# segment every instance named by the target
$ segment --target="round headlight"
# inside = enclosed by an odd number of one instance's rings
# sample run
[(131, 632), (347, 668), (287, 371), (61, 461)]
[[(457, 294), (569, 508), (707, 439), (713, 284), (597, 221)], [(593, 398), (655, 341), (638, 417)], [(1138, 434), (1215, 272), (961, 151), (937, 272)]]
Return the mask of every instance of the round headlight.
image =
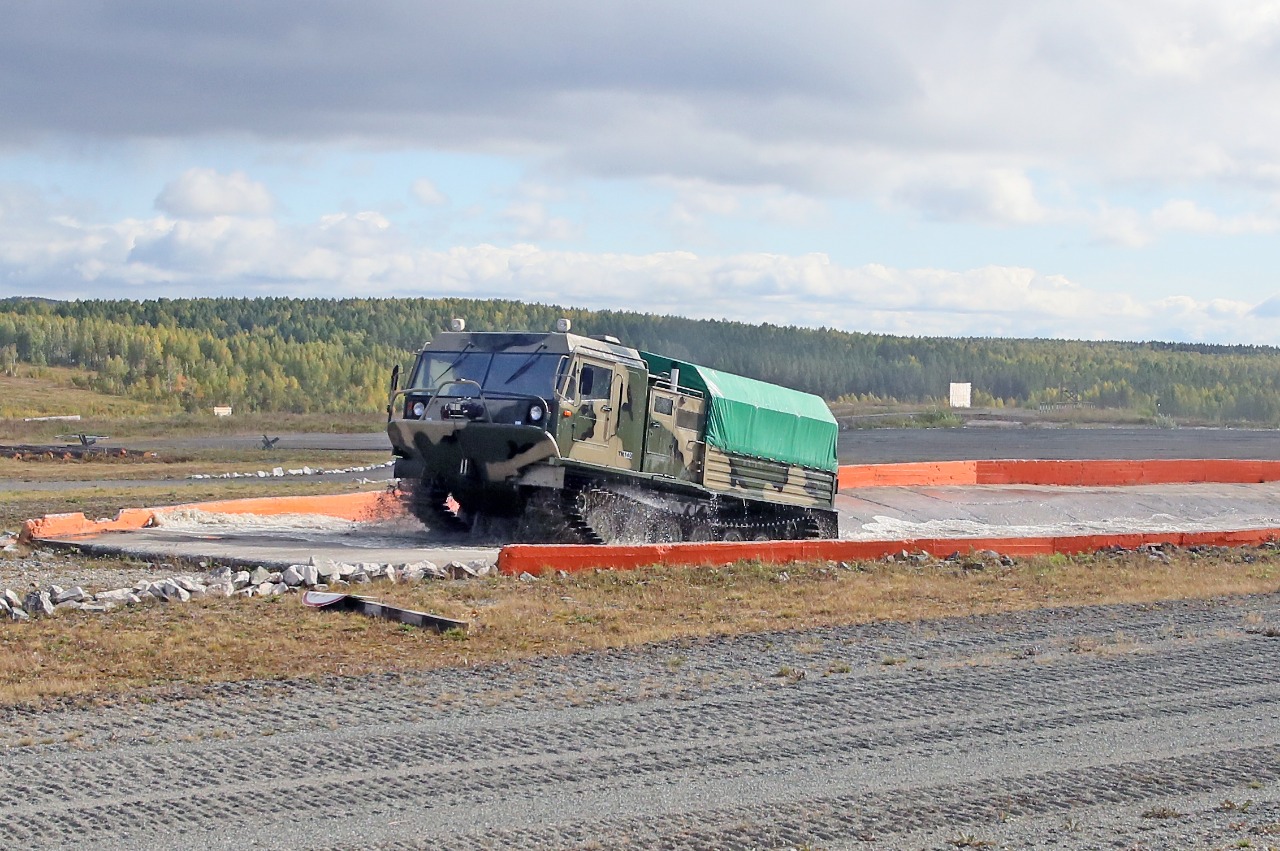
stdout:
[(411, 412), (415, 418), (421, 418), (425, 412), (425, 404), (421, 401), (417, 401), (412, 405)]
[(543, 407), (539, 404), (533, 404), (529, 410), (528, 419), (532, 422), (540, 422), (545, 413)]

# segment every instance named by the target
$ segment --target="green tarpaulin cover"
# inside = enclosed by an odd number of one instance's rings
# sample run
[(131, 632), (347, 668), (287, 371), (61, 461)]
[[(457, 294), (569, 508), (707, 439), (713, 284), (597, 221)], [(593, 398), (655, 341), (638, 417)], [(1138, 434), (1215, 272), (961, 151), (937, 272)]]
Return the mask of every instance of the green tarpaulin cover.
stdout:
[(837, 471), (836, 446), (838, 426), (827, 405), (820, 397), (737, 375), (648, 353), (640, 352), (652, 374), (668, 374), (673, 366), (679, 370), (679, 386), (702, 392), (708, 401), (706, 442), (727, 452), (781, 461), (806, 467)]

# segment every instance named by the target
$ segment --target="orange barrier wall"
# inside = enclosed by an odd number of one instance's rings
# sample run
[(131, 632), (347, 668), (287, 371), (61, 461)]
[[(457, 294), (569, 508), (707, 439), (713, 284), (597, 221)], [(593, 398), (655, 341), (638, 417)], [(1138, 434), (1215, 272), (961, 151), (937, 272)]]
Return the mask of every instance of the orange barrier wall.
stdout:
[(197, 510), (215, 513), (272, 515), (287, 514), (318, 514), (356, 521), (365, 521), (392, 515), (401, 511), (397, 498), (384, 490), (344, 494), (289, 497), (266, 497), (196, 503), (165, 507), (121, 510), (115, 519), (90, 520), (82, 513), (53, 514), (25, 521), (19, 536), (20, 540), (94, 535), (106, 532), (136, 530), (152, 525), (156, 514), (181, 510)]
[(1105, 460), (993, 460), (840, 466), (838, 482), (841, 489), (882, 486), (1010, 485), (1091, 486), (1130, 486), (1134, 485), (1212, 482), (1225, 483), (1255, 483), (1280, 481), (1280, 461), (1220, 459), (1198, 460), (1156, 460), (1129, 461)]
[(182, 510), (198, 510), (212, 513), (274, 515), (285, 514), (317, 514), (355, 521), (376, 519), (398, 511), (398, 500), (386, 491), (371, 491), (345, 494), (279, 497), (259, 497), (189, 504), (153, 509), (157, 513)]
[(1177, 546), (1250, 546), (1280, 539), (1280, 528), (1254, 530), (1015, 538), (914, 539), (890, 541), (851, 541), (827, 540), (759, 542), (728, 542), (619, 546), (565, 545), (508, 545), (499, 553), (499, 572), (514, 576), (525, 572), (536, 575), (548, 570), (578, 571), (589, 569), (631, 569), (652, 565), (681, 566), (718, 566), (749, 559), (779, 564), (796, 561), (851, 561), (877, 559), (904, 551), (923, 552), (941, 558), (960, 553), (988, 550), (1011, 556), (1085, 553), (1112, 548), (1133, 549), (1146, 544), (1169, 544)]
[(946, 462), (928, 462), (840, 466), (838, 476), (839, 489), (884, 486), (955, 485), (971, 485), (977, 483), (977, 461), (950, 461)]
[(19, 541), (27, 542), (33, 539), (92, 534), (111, 531), (131, 531), (151, 525), (153, 518), (153, 509), (125, 509), (120, 511), (114, 519), (89, 520), (83, 513), (72, 513), (52, 514), (39, 518), (26, 520), (19, 534)]

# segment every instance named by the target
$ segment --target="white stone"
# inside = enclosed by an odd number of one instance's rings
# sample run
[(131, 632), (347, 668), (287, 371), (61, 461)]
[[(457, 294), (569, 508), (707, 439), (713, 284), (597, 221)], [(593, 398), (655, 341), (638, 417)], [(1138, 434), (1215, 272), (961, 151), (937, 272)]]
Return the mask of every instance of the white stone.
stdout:
[(251, 583), (250, 572), (241, 570), (231, 575), (231, 585), (238, 590), (244, 588)]
[(268, 596), (274, 586), (274, 583), (268, 582), (263, 582), (253, 587), (257, 596)]
[(301, 565), (300, 572), (303, 586), (312, 587), (320, 583), (320, 576), (318, 568), (314, 564)]
[(30, 616), (20, 607), (11, 609), (9, 616), (13, 621), (26, 621), (30, 619)]
[(46, 590), (46, 592), (50, 598), (56, 602), (56, 598), (62, 594), (64, 590), (61, 586), (54, 584), (50, 584)]
[(265, 471), (257, 471), (256, 475), (260, 478), (264, 478), (268, 477), (268, 473)]
[(210, 584), (214, 583), (227, 582), (233, 581), (233, 570), (228, 566), (221, 566), (208, 572), (205, 576), (206, 582)]
[(11, 611), (11, 607), (6, 599), (0, 598), (0, 617), (8, 615)]
[(86, 595), (81, 587), (77, 586), (65, 590), (53, 597), (53, 601), (55, 605), (68, 602), (80, 602), (84, 600)]
[(204, 589), (204, 585), (196, 581), (191, 577), (187, 576), (178, 576), (173, 578), (173, 582), (181, 588), (190, 593), (203, 593)]
[(4, 599), (11, 609), (22, 609), (22, 599), (11, 589), (6, 588), (3, 595)]
[(338, 564), (338, 575), (340, 578), (347, 579), (354, 575), (357, 570), (355, 564), (343, 563)]
[(94, 596), (98, 602), (103, 602), (126, 603), (138, 599), (131, 588), (122, 588), (118, 589), (100, 592)]
[(281, 578), (281, 582), (287, 586), (297, 586), (302, 584), (302, 576), (299, 566), (295, 566), (291, 565), (282, 572)]
[(319, 577), (322, 581), (326, 581), (336, 578), (340, 576), (339, 566), (331, 561), (323, 561), (319, 563), (313, 563)]
[(25, 597), (23, 608), (31, 616), (52, 615), (54, 610), (53, 604), (48, 594), (44, 592), (34, 590)]
[(477, 576), (475, 569), (471, 565), (463, 563), (459, 561), (454, 561), (449, 563), (444, 567), (450, 578), (459, 579), (471, 578)]
[(385, 569), (385, 576), (392, 584), (396, 583), (399, 579), (397, 571), (394, 566), (387, 566)]
[(161, 599), (168, 602), (176, 601), (183, 602), (188, 602), (191, 598), (191, 593), (181, 586), (178, 582), (171, 578), (163, 580), (153, 586), (153, 592)]
[(229, 581), (212, 583), (206, 587), (206, 593), (213, 596), (220, 596), (227, 597), (231, 596), (236, 587)]
[(259, 566), (254, 569), (250, 575), (249, 582), (254, 585), (260, 585), (268, 580), (271, 573), (263, 567)]
[(277, 466), (272, 469), (271, 474), (274, 477), (282, 477), (285, 475), (284, 468)]
[(285, 594), (290, 590), (290, 586), (282, 582), (276, 584), (271, 588), (270, 593), (277, 596)]

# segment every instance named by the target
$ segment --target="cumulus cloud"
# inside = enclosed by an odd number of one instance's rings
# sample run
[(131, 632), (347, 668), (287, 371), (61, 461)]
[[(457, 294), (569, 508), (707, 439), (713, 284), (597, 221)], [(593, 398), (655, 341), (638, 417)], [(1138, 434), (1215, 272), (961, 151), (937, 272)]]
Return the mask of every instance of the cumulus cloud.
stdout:
[(421, 178), (411, 183), (410, 193), (419, 203), (429, 206), (437, 206), (447, 204), (448, 200), (447, 196), (441, 192), (434, 182), (426, 178)]
[(544, 204), (534, 201), (513, 201), (502, 211), (502, 218), (512, 227), (516, 240), (529, 241), (563, 241), (572, 239), (580, 234), (580, 228), (567, 218), (552, 215)]
[[(116, 285), (138, 294), (264, 291), (321, 294), (416, 292), (423, 280), (449, 292), (579, 301), (652, 292), (654, 301), (591, 304), (754, 318), (762, 309), (787, 321), (907, 332), (1276, 340), (1263, 306), (1227, 298), (1216, 276), (1199, 292), (1158, 301), (1102, 292), (1034, 260), (1033, 241), (1062, 257), (1078, 246), (1095, 253), (1073, 269), (1098, 269), (1117, 245), (1148, 258), (1187, 233), (1230, 254), (1229, 239), (1280, 231), (1280, 13), (1274, 3), (1233, 0), (939, 4), (930, 0), (809, 4), (803, 9), (759, 0), (629, 3), (612, 0), (464, 3), (194, 0), (177, 11), (153, 0), (100, 0), (67, 17), (61, 4), (13, 4), (0, 31), (0, 149), (21, 154), (0, 162), (0, 174), (20, 174), (30, 151), (142, 154), (214, 145), (250, 172), (272, 154), (411, 159), (412, 152), (465, 152), (515, 171), (527, 183), (505, 193), (463, 168), (456, 178), (467, 209), (431, 217), (430, 251), (393, 225), (394, 198), (436, 208), (451, 204), (424, 167), (324, 198), (323, 173), (300, 194), (312, 206), (289, 221), (271, 219), (277, 203), (265, 186), (234, 168), (191, 168), (166, 183), (153, 206), (103, 224), (83, 208), (51, 211), (0, 195), (0, 265), (6, 286), (94, 296)], [(820, 254), (768, 253), (779, 246), (826, 247), (803, 227), (852, 208), (884, 212), (922, 235), (1035, 232), (1007, 253), (994, 239), (887, 265), (877, 246), (841, 245), (848, 266)], [(611, 254), (571, 250), (603, 231), (615, 246), (623, 225), (643, 219), (666, 232), (641, 236), (645, 245), (699, 249)], [(627, 186), (609, 205), (567, 189)], [(638, 209), (656, 186), (662, 210)]]
[(274, 206), (274, 200), (265, 185), (252, 180), (242, 172), (223, 174), (208, 168), (192, 168), (166, 184), (155, 200), (156, 209), (175, 217), (194, 219), (233, 215), (264, 216), (269, 214)]
[(981, 170), (958, 165), (945, 169), (938, 169), (904, 178), (888, 191), (896, 203), (914, 209), (929, 218), (945, 221), (1023, 224), (1036, 222), (1044, 218), (1045, 212), (1038, 200), (1031, 180), (1024, 174), (1012, 169), (991, 169)]
[(1165, 203), (1151, 214), (1152, 225), (1159, 229), (1212, 234), (1228, 234), (1271, 233), (1280, 230), (1280, 217), (1258, 214), (1224, 217), (1202, 207), (1192, 200), (1174, 199)]
[[(425, 5), (376, 0), (355, 7), (336, 2), (196, 2), (192, 14), (172, 15), (143, 0), (105, 0), (68, 20), (51, 4), (17, 4), (0, 32), (0, 73), (13, 84), (0, 89), (1, 137), (17, 145), (55, 133), (89, 137), (182, 138), (227, 135), (279, 140), (364, 140), (372, 144), (522, 153), (571, 174), (695, 179), (735, 186), (775, 185), (807, 195), (865, 195), (920, 205), (928, 216), (1025, 222), (1043, 215), (1029, 175), (1090, 176), (1098, 187), (1113, 181), (1275, 181), (1280, 151), (1280, 81), (1274, 52), (1280, 21), (1267, 3), (1079, 0), (1070, 4), (998, 1), (943, 8), (927, 0), (818, 4), (799, 12), (786, 4), (714, 0), (691, 6), (669, 0), (643, 4), (588, 0)], [(908, 176), (918, 166), (930, 177)]]
[(223, 216), (203, 219), (150, 218), (96, 225), (65, 217), (48, 217), (39, 225), (0, 228), (0, 294), (41, 294), (56, 297), (79, 297), (106, 292), (132, 297), (271, 293), (314, 296), (462, 296), (497, 297), (581, 306), (892, 333), (974, 336), (1050, 336), (1095, 339), (1177, 339), (1280, 344), (1275, 298), (1256, 307), (1231, 300), (1172, 296), (1150, 301), (1089, 288), (1064, 277), (1029, 268), (994, 265), (971, 269), (899, 268), (875, 264), (845, 267), (822, 253), (705, 255), (681, 250), (638, 254), (553, 250), (527, 243), (504, 246), (477, 244), (432, 251), (416, 245), (380, 212), (328, 215), (309, 223), (288, 227), (268, 218)]

